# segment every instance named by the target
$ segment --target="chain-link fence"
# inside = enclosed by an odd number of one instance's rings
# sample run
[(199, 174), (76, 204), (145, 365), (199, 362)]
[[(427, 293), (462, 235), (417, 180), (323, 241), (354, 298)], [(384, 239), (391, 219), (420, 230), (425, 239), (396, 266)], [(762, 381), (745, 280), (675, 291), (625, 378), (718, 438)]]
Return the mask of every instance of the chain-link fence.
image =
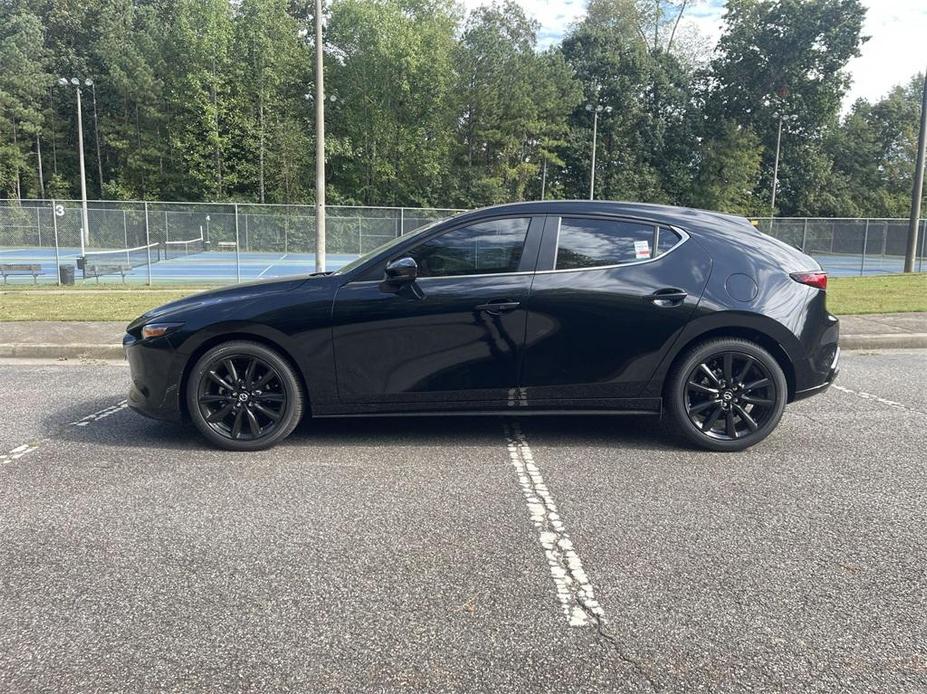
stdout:
[[(69, 282), (69, 274), (81, 282), (216, 284), (314, 271), (315, 228), (314, 207), (305, 205), (277, 205), (114, 201), (89, 201), (87, 231), (82, 237), (82, 210), (79, 200), (0, 200), (0, 273), (4, 284), (43, 284)], [(811, 254), (833, 275), (857, 275), (902, 272), (908, 232), (907, 219), (762, 218), (753, 220), (761, 230)], [(448, 209), (330, 206), (326, 208), (327, 269), (335, 269), (389, 240), (432, 221), (450, 217), (461, 210)], [(927, 242), (927, 219), (919, 237), (915, 268), (923, 272)]]
[[(315, 270), (315, 215), (313, 205), (280, 205), (109, 201), (88, 201), (87, 232), (82, 234), (82, 207), (79, 200), (0, 200), (0, 271), (4, 283), (58, 283), (73, 271), (78, 282), (216, 284), (300, 273)], [(460, 212), (456, 209), (327, 206), (326, 211), (327, 270), (335, 269), (397, 236)]]
[[(760, 230), (797, 248), (812, 256), (832, 275), (841, 276), (893, 273), (902, 272), (908, 242), (909, 220), (894, 218), (761, 218), (753, 220)], [(921, 221), (916, 250), (915, 269), (922, 272), (925, 267), (925, 250), (927, 246), (927, 219)]]

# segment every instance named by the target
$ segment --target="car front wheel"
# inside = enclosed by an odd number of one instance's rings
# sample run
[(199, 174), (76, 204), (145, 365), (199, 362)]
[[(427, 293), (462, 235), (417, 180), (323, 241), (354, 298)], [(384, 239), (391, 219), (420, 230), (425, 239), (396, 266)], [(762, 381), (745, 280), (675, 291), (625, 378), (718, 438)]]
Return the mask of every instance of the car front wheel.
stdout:
[(778, 425), (788, 397), (786, 378), (779, 364), (765, 349), (750, 341), (734, 338), (723, 338), (706, 341), (689, 350), (675, 365), (667, 382), (667, 409), (680, 433), (689, 441), (702, 448), (715, 451), (741, 451), (761, 441)]
[(188, 411), (194, 424), (203, 435), (217, 446), (230, 450), (251, 451), (269, 448), (288, 436), (301, 420), (303, 409), (303, 394), (298, 378), (289, 363), (273, 350), (259, 343), (243, 341), (233, 341), (211, 348), (196, 362), (187, 381), (186, 395)]

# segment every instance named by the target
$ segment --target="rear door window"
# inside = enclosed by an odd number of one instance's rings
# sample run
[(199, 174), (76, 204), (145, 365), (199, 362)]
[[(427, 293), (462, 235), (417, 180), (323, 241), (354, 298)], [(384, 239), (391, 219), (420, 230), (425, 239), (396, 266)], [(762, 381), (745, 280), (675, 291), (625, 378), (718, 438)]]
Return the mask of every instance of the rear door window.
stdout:
[(560, 222), (555, 269), (562, 270), (608, 266), (649, 260), (665, 253), (681, 241), (679, 234), (668, 228), (645, 222), (597, 218), (563, 217)]

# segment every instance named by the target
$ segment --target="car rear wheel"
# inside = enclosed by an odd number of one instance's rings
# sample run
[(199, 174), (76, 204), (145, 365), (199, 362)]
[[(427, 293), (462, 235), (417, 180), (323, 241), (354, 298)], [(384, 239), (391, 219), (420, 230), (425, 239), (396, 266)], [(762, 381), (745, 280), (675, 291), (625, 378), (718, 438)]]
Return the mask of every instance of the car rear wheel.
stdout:
[(303, 410), (303, 395), (298, 378), (289, 363), (273, 350), (256, 342), (233, 341), (211, 348), (196, 363), (187, 382), (186, 394), (188, 411), (194, 424), (204, 436), (217, 446), (230, 450), (251, 451), (269, 448), (288, 436), (300, 421)]
[(676, 363), (667, 382), (666, 407), (677, 429), (688, 441), (708, 450), (721, 451), (741, 451), (765, 439), (777, 425), (782, 415), (788, 395), (786, 379), (777, 361), (765, 350), (753, 342), (736, 338), (722, 338), (704, 342), (685, 353)]

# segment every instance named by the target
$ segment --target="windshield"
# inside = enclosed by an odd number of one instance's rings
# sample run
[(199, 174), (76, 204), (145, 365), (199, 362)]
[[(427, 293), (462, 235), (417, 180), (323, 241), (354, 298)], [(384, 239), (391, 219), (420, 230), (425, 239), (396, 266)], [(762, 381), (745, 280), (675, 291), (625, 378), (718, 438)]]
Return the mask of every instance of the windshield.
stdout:
[(439, 223), (446, 220), (442, 219), (433, 221), (405, 234), (396, 237), (390, 240), (370, 251), (362, 255), (338, 269), (332, 274), (339, 275), (345, 274), (360, 266), (375, 256), (407, 239), (418, 235), (432, 228)]

